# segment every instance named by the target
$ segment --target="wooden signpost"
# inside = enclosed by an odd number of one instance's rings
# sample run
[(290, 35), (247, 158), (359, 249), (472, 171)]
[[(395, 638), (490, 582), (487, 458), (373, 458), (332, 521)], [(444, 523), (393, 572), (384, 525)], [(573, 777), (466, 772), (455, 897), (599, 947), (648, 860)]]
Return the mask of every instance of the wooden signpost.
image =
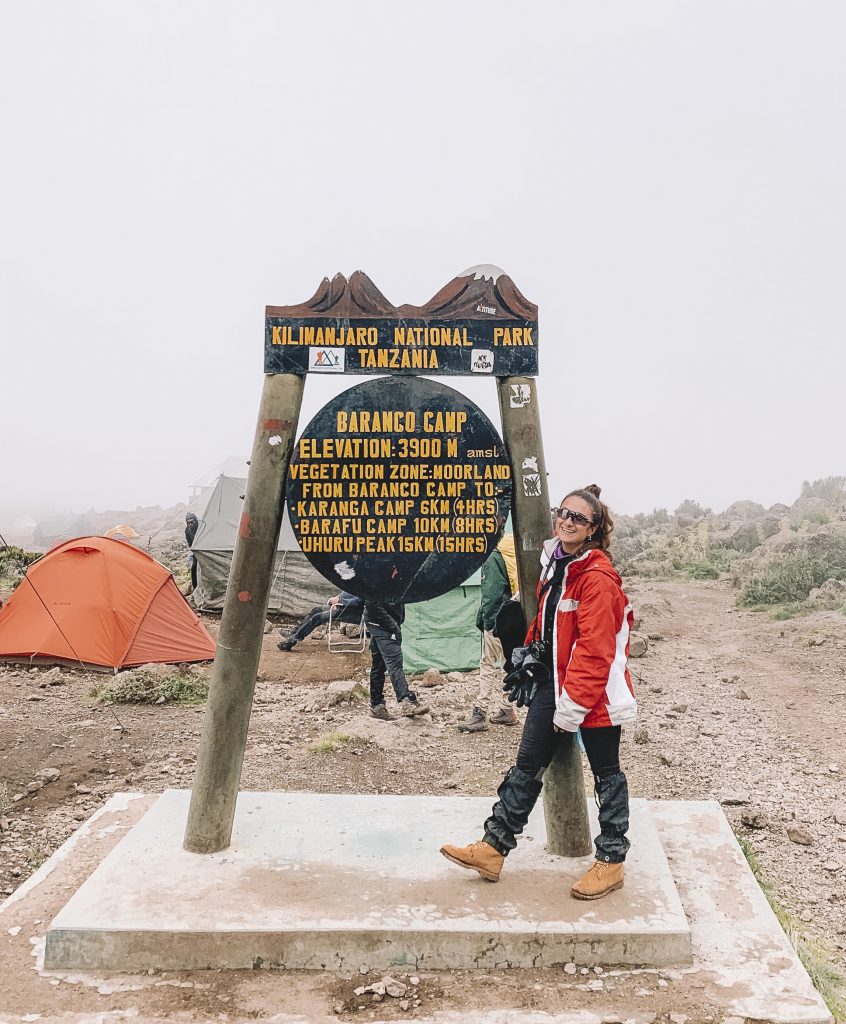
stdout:
[[(210, 854), (230, 844), (276, 545), (286, 492), (290, 519), (305, 554), (325, 577), (341, 588), (364, 596), (413, 602), (443, 594), (466, 579), (495, 549), (510, 510), (512, 515), (521, 599), (528, 622), (535, 616), (540, 551), (552, 531), (535, 381), (538, 370), (538, 311), (499, 268), (481, 265), (454, 278), (424, 306), (393, 306), (362, 272), (325, 280), (310, 301), (296, 306), (266, 308), (265, 383), (212, 676), (184, 842), (187, 850)], [(544, 778), (549, 850), (562, 855), (581, 856), (591, 848), (580, 759), (569, 735)], [(314, 419), (294, 444), (306, 372), (381, 376), (337, 395)], [(458, 392), (420, 376), (482, 375), (496, 377), (505, 442), (481, 410)]]

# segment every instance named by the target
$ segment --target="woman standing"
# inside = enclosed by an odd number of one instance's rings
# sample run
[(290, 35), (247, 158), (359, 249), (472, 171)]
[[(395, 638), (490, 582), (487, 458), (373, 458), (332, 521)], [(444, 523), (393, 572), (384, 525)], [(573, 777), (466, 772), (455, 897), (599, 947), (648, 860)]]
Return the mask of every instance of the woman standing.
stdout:
[(555, 537), (544, 546), (538, 593), (538, 612), (526, 638), (526, 647), (514, 651), (515, 670), (506, 679), (513, 699), (530, 704), (515, 765), (506, 773), (481, 840), (466, 847), (444, 845), (440, 850), (448, 859), (494, 883), (499, 877), (505, 856), (513, 850), (542, 789), (542, 776), (552, 759), (562, 732), (581, 733), (594, 779), (599, 811), (600, 835), (595, 838), (596, 860), (587, 873), (570, 888), (576, 899), (595, 899), (623, 886), (625, 857), (630, 845), (626, 835), (629, 823), (627, 782), (619, 764), (620, 727), (635, 720), (636, 704), (626, 663), (633, 617), (630, 605), (608, 555), (613, 522), (596, 485), (569, 492), (554, 513)]

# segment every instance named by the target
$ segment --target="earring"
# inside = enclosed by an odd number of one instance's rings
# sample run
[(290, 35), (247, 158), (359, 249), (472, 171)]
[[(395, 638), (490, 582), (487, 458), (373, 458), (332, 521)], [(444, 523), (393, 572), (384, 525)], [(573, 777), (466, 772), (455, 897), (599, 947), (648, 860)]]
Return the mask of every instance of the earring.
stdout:
[(586, 539), (587, 542), (591, 541), (593, 535), (588, 535)]

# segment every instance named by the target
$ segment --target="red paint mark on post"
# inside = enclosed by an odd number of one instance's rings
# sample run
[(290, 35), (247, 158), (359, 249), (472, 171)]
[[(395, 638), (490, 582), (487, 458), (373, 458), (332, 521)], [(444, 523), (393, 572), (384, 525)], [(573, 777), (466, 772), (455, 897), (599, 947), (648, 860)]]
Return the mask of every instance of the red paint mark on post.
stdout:
[(238, 600), (244, 603), (251, 601), (251, 593), (248, 591), (242, 591), (238, 593)]
[(276, 432), (290, 430), (292, 429), (294, 424), (292, 420), (268, 419), (262, 422), (262, 429), (269, 432)]
[(250, 530), (250, 516), (245, 511), (240, 518), (238, 531), (240, 537), (244, 539), (249, 539), (251, 535)]

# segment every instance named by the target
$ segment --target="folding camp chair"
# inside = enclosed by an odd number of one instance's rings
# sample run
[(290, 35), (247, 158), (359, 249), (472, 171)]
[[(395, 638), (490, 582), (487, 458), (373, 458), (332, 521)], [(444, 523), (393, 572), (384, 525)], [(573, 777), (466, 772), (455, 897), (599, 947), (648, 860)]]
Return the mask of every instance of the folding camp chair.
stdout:
[[(355, 638), (348, 638), (341, 633), (336, 614), (337, 606), (330, 606), (330, 614), (327, 632), (327, 638), (328, 648), (331, 653), (364, 653), (368, 636), (365, 619), (363, 608), (361, 620), (359, 624), (359, 636)], [(335, 631), (333, 635), (333, 620)]]

